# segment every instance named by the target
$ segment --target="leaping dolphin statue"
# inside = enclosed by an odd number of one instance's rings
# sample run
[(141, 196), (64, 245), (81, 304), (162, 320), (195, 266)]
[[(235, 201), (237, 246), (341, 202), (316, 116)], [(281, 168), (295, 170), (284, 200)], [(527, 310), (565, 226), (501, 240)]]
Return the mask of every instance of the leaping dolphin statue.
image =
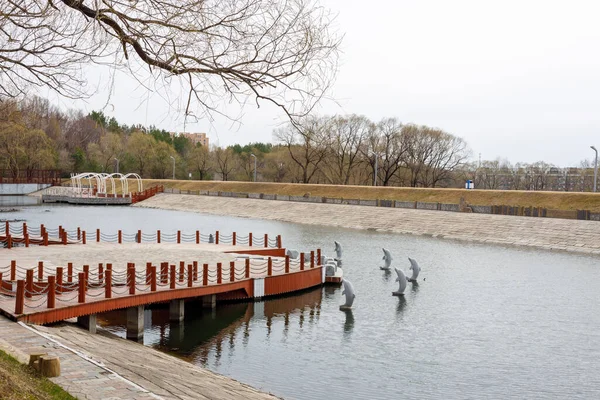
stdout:
[(287, 249), (286, 254), (287, 255), (291, 258), (289, 259), (298, 259), (299, 257), (299, 252), (296, 250)]
[(355, 295), (353, 286), (349, 280), (343, 279), (342, 281), (344, 288), (342, 294), (345, 295), (345, 304), (344, 304), (340, 306), (340, 310), (347, 310), (351, 309), (354, 300), (356, 296)]
[(336, 241), (334, 241), (335, 246), (336, 258), (337, 260), (341, 260), (342, 258), (342, 248), (340, 243)]
[(417, 282), (417, 278), (421, 270), (421, 269), (417, 262), (413, 259), (409, 257), (408, 259), (409, 259), (411, 265), (409, 269), (412, 270), (412, 276), (407, 280), (410, 282)]
[(394, 268), (398, 276), (396, 280), (399, 284), (399, 287), (397, 291), (392, 293), (393, 295), (398, 296), (403, 296), (407, 285), (407, 280), (405, 275), (402, 269)]
[(384, 270), (389, 271), (391, 267), (391, 263), (393, 259), (388, 249), (382, 248), (384, 255), (382, 259), (383, 260), (385, 261), (385, 265), (382, 267), (379, 268), (382, 270)]

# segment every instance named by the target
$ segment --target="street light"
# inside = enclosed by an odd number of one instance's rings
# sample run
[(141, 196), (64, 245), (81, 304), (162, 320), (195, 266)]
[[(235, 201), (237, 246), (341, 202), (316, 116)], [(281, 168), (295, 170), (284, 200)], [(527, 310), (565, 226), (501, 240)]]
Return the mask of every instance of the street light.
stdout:
[(173, 160), (173, 178), (171, 179), (175, 180), (175, 158), (172, 156), (169, 157)]
[(116, 169), (116, 173), (119, 173), (119, 159), (115, 157), (114, 160), (116, 160), (117, 164)]
[(253, 154), (251, 152), (250, 156), (254, 158), (254, 182), (256, 182), (257, 174), (257, 157)]
[(382, 153), (372, 152), (372, 156), (373, 154), (375, 157), (375, 166), (374, 181), (373, 186), (377, 186), (378, 170), (378, 160), (382, 155)]
[(595, 152), (595, 157), (594, 176), (593, 191), (596, 192), (597, 186), (597, 179), (598, 161), (598, 152), (594, 145), (590, 146)]

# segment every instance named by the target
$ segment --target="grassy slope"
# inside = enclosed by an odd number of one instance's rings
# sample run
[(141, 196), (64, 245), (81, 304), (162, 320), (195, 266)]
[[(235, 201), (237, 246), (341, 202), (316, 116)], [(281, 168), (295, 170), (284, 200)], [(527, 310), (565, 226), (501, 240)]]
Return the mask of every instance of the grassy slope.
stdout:
[(144, 180), (145, 188), (158, 184), (163, 185), (167, 188), (176, 188), (186, 190), (200, 190), (291, 195), (303, 195), (309, 192), (311, 196), (317, 196), (356, 199), (388, 199), (393, 200), (450, 203), (457, 204), (462, 196), (471, 205), (512, 205), (541, 207), (559, 210), (570, 210), (585, 209), (594, 212), (600, 212), (600, 193), (564, 192), (520, 191), (445, 189), (386, 187), (352, 186), (300, 184), (206, 181), (166, 180)]
[(24, 399), (65, 400), (75, 399), (61, 388), (45, 378), (39, 376), (31, 369), (28, 366), (20, 364), (17, 360), (8, 355), (4, 352), (0, 350), (0, 398), (8, 400)]

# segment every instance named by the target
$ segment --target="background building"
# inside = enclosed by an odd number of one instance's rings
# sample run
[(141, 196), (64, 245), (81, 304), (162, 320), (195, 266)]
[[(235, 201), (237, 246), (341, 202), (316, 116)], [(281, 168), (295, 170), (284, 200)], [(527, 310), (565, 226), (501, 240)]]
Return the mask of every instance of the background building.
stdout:
[(187, 133), (183, 132), (177, 133), (178, 132), (173, 132), (172, 131), (171, 136), (175, 137), (176, 136), (183, 136), (189, 139), (194, 146), (198, 143), (207, 148), (209, 148), (209, 139), (206, 134), (207, 133)]

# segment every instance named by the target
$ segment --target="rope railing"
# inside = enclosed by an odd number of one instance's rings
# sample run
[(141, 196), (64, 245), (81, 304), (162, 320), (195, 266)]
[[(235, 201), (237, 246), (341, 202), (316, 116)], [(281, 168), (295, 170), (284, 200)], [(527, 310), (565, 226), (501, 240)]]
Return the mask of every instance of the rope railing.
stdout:
[[(0, 295), (15, 299), (15, 314), (22, 314), (26, 310), (38, 309), (45, 305), (47, 309), (55, 308), (57, 300), (61, 305), (71, 304), (76, 298), (78, 303), (85, 303), (87, 299), (99, 301), (117, 296), (133, 295), (167, 290), (177, 290), (187, 288), (225, 284), (250, 279), (271, 277), (316, 268), (320, 263), (321, 250), (300, 254), (298, 259), (253, 256), (239, 256), (228, 264), (219, 263), (212, 265), (181, 261), (175, 264), (163, 262), (159, 266), (147, 262), (145, 270), (136, 267), (135, 263), (128, 263), (126, 270), (114, 269), (111, 263), (100, 263), (92, 268), (88, 265), (74, 267), (73, 263), (68, 263), (67, 268), (54, 266), (54, 274), (45, 276), (43, 262), (39, 262), (37, 268), (22, 269), (14, 260), (10, 265), (0, 268), (0, 288), (4, 291)], [(6, 290), (4, 281), (16, 281), (16, 291), (12, 283)], [(16, 279), (24, 275), (26, 279)]]

